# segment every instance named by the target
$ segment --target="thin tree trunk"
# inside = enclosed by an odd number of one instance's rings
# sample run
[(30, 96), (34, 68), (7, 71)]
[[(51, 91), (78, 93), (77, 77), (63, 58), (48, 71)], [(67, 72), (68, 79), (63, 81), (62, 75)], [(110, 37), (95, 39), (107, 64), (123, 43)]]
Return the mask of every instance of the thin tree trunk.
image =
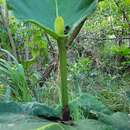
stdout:
[(1, 14), (2, 22), (4, 26), (4, 27), (6, 30), (9, 40), (12, 50), (12, 54), (17, 58), (17, 56), (15, 44), (13, 39), (12, 34), (9, 28), (9, 22), (8, 15), (8, 11), (6, 5), (4, 7), (0, 6)]

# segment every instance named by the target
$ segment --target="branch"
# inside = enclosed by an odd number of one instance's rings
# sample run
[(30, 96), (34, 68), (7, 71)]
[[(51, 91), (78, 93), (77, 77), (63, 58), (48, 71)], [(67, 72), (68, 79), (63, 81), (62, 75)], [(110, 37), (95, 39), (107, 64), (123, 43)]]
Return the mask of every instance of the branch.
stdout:
[(8, 11), (6, 7), (5, 8), (5, 17), (2, 10), (2, 6), (0, 6), (0, 10), (2, 21), (3, 24), (6, 29), (7, 34), (9, 39), (10, 44), (12, 48), (12, 51), (15, 57), (17, 58), (17, 56), (15, 44), (13, 39), (12, 34), (9, 28), (8, 17)]
[(52, 45), (48, 35), (46, 34), (48, 33), (44, 33), (45, 36), (47, 40), (50, 47), (51, 51), (54, 51), (54, 49)]

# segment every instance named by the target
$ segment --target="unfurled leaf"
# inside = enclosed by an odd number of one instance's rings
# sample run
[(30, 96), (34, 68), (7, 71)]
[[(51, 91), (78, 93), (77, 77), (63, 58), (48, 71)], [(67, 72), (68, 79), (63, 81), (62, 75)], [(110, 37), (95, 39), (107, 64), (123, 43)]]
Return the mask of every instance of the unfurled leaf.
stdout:
[(61, 19), (61, 17), (64, 19), (64, 23), (65, 27), (69, 25), (70, 31), (69, 33), (72, 33), (75, 28), (88, 16), (96, 9), (96, 7), (98, 0), (58, 0), (19, 0), (7, 0), (7, 2), (13, 11), (16, 17), (24, 21), (31, 21), (38, 24), (39, 25), (47, 32), (52, 36), (55, 38), (59, 37), (55, 31), (55, 29), (54, 24), (57, 17), (57, 16), (61, 16), (60, 19)]

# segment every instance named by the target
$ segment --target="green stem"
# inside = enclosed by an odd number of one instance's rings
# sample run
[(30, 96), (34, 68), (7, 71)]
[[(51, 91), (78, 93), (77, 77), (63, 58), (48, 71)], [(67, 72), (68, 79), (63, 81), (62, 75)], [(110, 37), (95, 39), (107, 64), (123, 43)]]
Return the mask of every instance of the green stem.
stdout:
[(61, 100), (63, 109), (62, 114), (62, 120), (67, 121), (68, 121), (70, 117), (68, 103), (68, 99), (69, 101), (68, 97), (68, 93), (67, 80), (67, 55), (66, 51), (67, 53), (66, 46), (66, 40), (67, 42), (66, 38), (62, 38), (57, 41), (58, 43), (59, 54), (60, 70), (60, 84)]

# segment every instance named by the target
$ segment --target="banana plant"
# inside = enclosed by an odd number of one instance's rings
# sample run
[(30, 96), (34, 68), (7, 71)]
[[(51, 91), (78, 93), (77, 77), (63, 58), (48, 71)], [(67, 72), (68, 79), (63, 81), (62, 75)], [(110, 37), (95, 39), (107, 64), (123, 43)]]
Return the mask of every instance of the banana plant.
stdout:
[(44, 31), (54, 38), (57, 42), (59, 52), (60, 80), (61, 104), (62, 102), (62, 120), (67, 122), (70, 118), (69, 108), (68, 104), (69, 100), (68, 96), (67, 77), (67, 61), (66, 54), (67, 50), (66, 48), (68, 43), (72, 43), (75, 38), (80, 30), (87, 17), (95, 11), (98, 0), (7, 0), (8, 7), (12, 10), (15, 16), (19, 19), (25, 22), (32, 22), (38, 25), (42, 28), (44, 29)]

